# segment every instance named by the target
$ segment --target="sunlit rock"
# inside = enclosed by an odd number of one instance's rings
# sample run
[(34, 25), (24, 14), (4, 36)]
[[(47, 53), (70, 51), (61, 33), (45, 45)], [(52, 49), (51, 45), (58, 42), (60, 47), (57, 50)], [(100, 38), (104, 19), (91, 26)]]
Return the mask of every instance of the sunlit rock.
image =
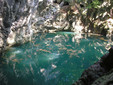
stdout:
[(42, 2), (44, 0), (39, 0), (39, 2)]
[(7, 43), (10, 45), (14, 45), (16, 42), (15, 43), (15, 38), (16, 34), (12, 31), (11, 31), (7, 39)]
[(103, 1), (103, 2), (99, 7), (99, 8), (107, 6), (105, 7), (107, 7), (111, 5), (109, 1)]
[(0, 37), (0, 47), (2, 47), (4, 42), (3, 41)]
[(74, 27), (73, 31), (79, 33), (81, 33), (84, 28), (80, 20), (77, 21), (72, 23), (73, 29)]
[(45, 71), (45, 69), (43, 68), (41, 69), (40, 70), (41, 73)]
[(106, 28), (109, 28), (107, 36), (110, 37), (111, 37), (113, 30), (113, 19), (112, 18), (108, 18), (110, 19), (106, 20), (106, 25), (107, 23)]

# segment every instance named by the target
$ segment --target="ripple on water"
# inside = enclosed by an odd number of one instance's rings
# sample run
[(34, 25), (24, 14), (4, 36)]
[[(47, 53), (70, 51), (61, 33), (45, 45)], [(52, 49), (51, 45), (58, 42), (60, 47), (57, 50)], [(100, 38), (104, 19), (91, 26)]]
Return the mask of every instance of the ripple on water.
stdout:
[(34, 35), (33, 40), (30, 42), (29, 42), (17, 47), (13, 47), (6, 52), (3, 57), (0, 58), (0, 85), (1, 85), (1, 81), (3, 85), (70, 85), (78, 79), (83, 71), (83, 70), (87, 68), (92, 64), (99, 60), (102, 55), (108, 51), (104, 47), (108, 44), (107, 39), (105, 41), (104, 37), (100, 36), (84, 34), (78, 34), (71, 32), (59, 32), (57, 33), (47, 33)]

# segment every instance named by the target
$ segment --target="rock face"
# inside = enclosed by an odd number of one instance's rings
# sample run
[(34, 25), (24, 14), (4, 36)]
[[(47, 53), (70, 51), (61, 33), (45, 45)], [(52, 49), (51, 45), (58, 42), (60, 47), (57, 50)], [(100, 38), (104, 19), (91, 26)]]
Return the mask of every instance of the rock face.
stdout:
[[(0, 0), (0, 52), (2, 52), (6, 46), (7, 45), (20, 44), (25, 42), (31, 40), (31, 36), (32, 36), (34, 32), (38, 32), (40, 29), (44, 31), (44, 29), (42, 29), (41, 24), (42, 24), (46, 23), (43, 21), (47, 21), (47, 19), (52, 17), (52, 15), (46, 14), (46, 12), (45, 8), (50, 6), (52, 4), (52, 0), (51, 1), (49, 0), (43, 0), (45, 1), (41, 0)], [(45, 16), (39, 17), (42, 16), (38, 13), (44, 13), (45, 11), (45, 15), (43, 14)], [(53, 11), (57, 11), (53, 9), (51, 12), (56, 13)], [(53, 14), (49, 12), (51, 11), (47, 11), (51, 14)], [(45, 17), (46, 17), (46, 19), (42, 18)], [(55, 8), (54, 6), (53, 8)], [(38, 8), (39, 7), (41, 8)]]
[(109, 85), (113, 84), (112, 79), (113, 81), (113, 76), (112, 78), (113, 74), (113, 69), (112, 71), (113, 67), (113, 47), (111, 47), (108, 54), (106, 54), (103, 56), (102, 57), (98, 62), (93, 65), (83, 72), (80, 79), (74, 84), (72, 85)]
[(5, 46), (9, 44), (11, 45), (15, 43), (19, 43), (23, 42), (22, 43), (27, 40), (28, 41), (33, 33), (32, 28), (31, 30), (32, 19), (33, 21), (33, 16), (35, 16), (35, 13), (37, 9), (38, 3), (38, 1), (36, 0), (0, 0), (0, 27), (0, 53), (3, 49), (4, 51)]
[[(113, 29), (113, 22), (112, 24), (113, 19), (109, 17), (112, 15), (112, 10), (111, 8), (112, 6), (111, 2), (107, 2), (105, 3), (103, 2), (98, 10), (95, 8), (91, 8), (85, 9), (87, 8), (85, 2), (83, 5), (77, 2), (75, 4), (74, 0), (69, 0), (69, 2), (66, 1), (68, 0), (0, 0), (0, 52), (3, 51), (6, 46), (11, 46), (15, 44), (21, 44), (31, 40), (33, 33), (42, 32), (46, 32), (65, 31), (72, 31), (80, 33), (81, 32), (84, 30), (84, 32), (90, 32), (90, 31), (94, 33), (100, 33), (104, 35), (108, 32), (108, 36), (111, 35), (112, 35)], [(103, 8), (106, 6), (107, 6), (106, 9), (111, 9), (111, 12), (107, 11), (108, 12), (102, 11), (102, 13), (101, 15), (101, 10), (105, 9)], [(99, 13), (96, 12), (99, 11)], [(104, 17), (105, 19), (102, 18)], [(106, 29), (103, 28), (105, 27)], [(109, 28), (110, 30), (107, 29)]]
[[(57, 3), (52, 3), (56, 1), (50, 0), (0, 0), (0, 52), (3, 51), (6, 46), (11, 46), (15, 44), (21, 44), (31, 40), (33, 33), (42, 32), (51, 32), (65, 30), (72, 31), (76, 31), (81, 32), (81, 31), (83, 28), (83, 26), (81, 26), (81, 22), (77, 17), (77, 20), (75, 14), (73, 17), (73, 12), (70, 11), (71, 7), (70, 7), (68, 2), (63, 2), (65, 1), (61, 0)], [(78, 27), (80, 27), (80, 29), (76, 30), (74, 30)], [(74, 12), (78, 9), (75, 8), (71, 10), (77, 9)], [(77, 11), (76, 13), (78, 13)]]

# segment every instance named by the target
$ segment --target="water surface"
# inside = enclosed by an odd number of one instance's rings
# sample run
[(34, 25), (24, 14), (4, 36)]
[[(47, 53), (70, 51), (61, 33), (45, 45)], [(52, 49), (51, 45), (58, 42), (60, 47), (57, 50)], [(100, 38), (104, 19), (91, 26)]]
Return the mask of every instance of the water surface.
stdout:
[(91, 65), (100, 59), (101, 56), (107, 52), (108, 51), (104, 48), (107, 44), (107, 39), (101, 36), (92, 35), (84, 34), (78, 34), (70, 32), (59, 32), (57, 33), (46, 33), (42, 34), (42, 33), (35, 35), (34, 36), (32, 41), (24, 44), (20, 46), (15, 47), (11, 47), (0, 59), (0, 85), (70, 85), (76, 81), (80, 76), (83, 71)]

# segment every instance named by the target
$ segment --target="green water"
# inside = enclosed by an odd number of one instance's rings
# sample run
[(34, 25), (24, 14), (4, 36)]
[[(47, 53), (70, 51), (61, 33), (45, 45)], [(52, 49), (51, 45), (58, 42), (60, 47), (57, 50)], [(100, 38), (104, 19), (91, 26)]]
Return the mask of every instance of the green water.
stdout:
[(59, 32), (57, 33), (49, 33), (41, 34), (34, 35), (33, 40), (20, 46), (12, 47), (5, 53), (3, 57), (0, 57), (0, 85), (70, 85), (76, 81), (80, 76), (83, 71), (98, 60), (99, 60), (101, 56), (107, 52), (107, 51), (105, 48), (105, 47), (107, 43), (106, 39), (100, 36), (91, 35), (83, 34), (77, 34), (70, 32)]

